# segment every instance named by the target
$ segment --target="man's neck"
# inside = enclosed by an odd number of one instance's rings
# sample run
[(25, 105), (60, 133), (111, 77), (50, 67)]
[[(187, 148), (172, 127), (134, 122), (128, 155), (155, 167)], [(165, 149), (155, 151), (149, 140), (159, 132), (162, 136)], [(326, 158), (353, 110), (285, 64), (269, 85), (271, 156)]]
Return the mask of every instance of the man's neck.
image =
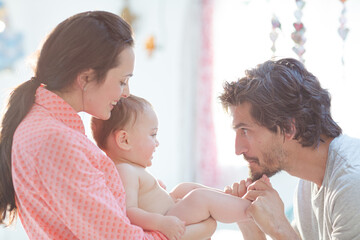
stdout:
[(291, 156), (289, 167), (288, 169), (283, 169), (291, 175), (306, 180), (316, 183), (319, 188), (322, 184), (325, 173), (327, 160), (328, 156), (329, 146), (333, 138), (321, 137), (325, 142), (320, 142), (319, 146), (315, 148), (311, 147), (302, 147), (298, 142), (294, 147)]

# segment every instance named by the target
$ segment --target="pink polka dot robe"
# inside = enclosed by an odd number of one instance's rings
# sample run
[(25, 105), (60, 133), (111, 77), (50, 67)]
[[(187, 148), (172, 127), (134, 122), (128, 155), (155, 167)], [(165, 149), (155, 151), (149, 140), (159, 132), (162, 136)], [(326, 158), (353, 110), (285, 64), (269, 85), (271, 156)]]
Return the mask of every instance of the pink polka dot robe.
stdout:
[(166, 239), (160, 232), (144, 232), (141, 228), (131, 224), (126, 216), (125, 201), (125, 192), (119, 175), (112, 161), (91, 141), (86, 137), (82, 120), (72, 107), (57, 95), (40, 86), (37, 90), (35, 103), (31, 110), (15, 131), (12, 149), (12, 173), (20, 219), (30, 239), (123, 239)]

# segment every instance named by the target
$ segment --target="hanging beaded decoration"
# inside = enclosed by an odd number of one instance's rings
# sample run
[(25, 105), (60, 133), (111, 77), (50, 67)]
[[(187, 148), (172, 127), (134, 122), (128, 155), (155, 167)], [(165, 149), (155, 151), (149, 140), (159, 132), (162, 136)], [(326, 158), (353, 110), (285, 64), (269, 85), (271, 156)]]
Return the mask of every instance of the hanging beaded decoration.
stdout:
[(302, 0), (296, 0), (297, 9), (294, 14), (296, 19), (296, 23), (295, 21), (293, 25), (295, 29), (295, 30), (291, 35), (292, 40), (295, 42), (295, 46), (292, 48), (299, 58), (300, 62), (304, 62), (303, 55), (305, 52), (304, 44), (306, 40), (304, 36), (305, 30), (304, 25), (301, 21), (302, 15), (302, 10), (305, 4), (306, 3)]
[(275, 43), (278, 37), (278, 32), (281, 31), (281, 24), (278, 19), (276, 15), (274, 14), (271, 20), (272, 28), (272, 30), (270, 34), (270, 38), (272, 42), (272, 45), (271, 50), (273, 54), (272, 55), (273, 59), (275, 57), (276, 47), (275, 48)]
[(349, 29), (345, 26), (346, 24), (346, 15), (345, 17), (346, 9), (345, 4), (346, 0), (340, 0), (343, 6), (341, 13), (341, 15), (339, 19), (340, 25), (339, 29), (338, 27), (338, 32), (343, 41), (343, 52), (341, 61), (344, 66), (344, 50), (345, 42), (347, 35), (349, 31)]

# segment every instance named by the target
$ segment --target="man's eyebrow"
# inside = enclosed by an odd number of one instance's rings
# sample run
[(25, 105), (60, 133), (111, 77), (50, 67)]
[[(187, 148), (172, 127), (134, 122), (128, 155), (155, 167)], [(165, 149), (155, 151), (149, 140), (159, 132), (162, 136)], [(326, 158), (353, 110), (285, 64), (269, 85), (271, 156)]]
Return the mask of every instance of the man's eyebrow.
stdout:
[(233, 126), (234, 131), (235, 130), (242, 127), (249, 127), (249, 125), (245, 123), (239, 123)]

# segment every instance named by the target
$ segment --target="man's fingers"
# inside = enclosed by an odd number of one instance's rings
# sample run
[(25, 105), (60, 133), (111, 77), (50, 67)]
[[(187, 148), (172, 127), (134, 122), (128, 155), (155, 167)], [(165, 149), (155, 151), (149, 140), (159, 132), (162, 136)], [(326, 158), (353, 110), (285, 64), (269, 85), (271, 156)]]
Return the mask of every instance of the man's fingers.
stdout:
[(272, 185), (269, 178), (264, 174), (263, 174), (262, 178), (260, 180), (267, 184), (267, 185), (272, 186)]
[(225, 193), (240, 197), (243, 197), (247, 190), (247, 187), (253, 182), (249, 179), (245, 180), (241, 180), (240, 182), (236, 182), (234, 183), (230, 186), (226, 186), (224, 189), (224, 191)]
[(246, 189), (251, 183), (252, 185), (252, 181), (251, 178), (247, 178), (245, 182)]
[(239, 197), (243, 197), (244, 195), (247, 191), (247, 189), (245, 180), (241, 180), (239, 184), (238, 191), (238, 195)]
[(238, 193), (239, 183), (236, 182), (232, 184), (232, 195), (237, 196), (238, 196)]
[(252, 202), (254, 201), (260, 196), (264, 195), (264, 191), (258, 190), (250, 190), (242, 197)]
[(266, 182), (262, 180), (258, 180), (248, 186), (247, 189), (247, 191), (254, 190), (265, 190), (272, 189), (272, 188), (271, 184)]
[(235, 182), (234, 184), (233, 182), (232, 189), (232, 195), (239, 196), (237, 197), (241, 197), (246, 193), (246, 189), (245, 180), (241, 180), (239, 183)]
[(232, 192), (232, 188), (230, 186), (226, 186), (224, 189), (224, 192), (227, 194), (231, 194)]

